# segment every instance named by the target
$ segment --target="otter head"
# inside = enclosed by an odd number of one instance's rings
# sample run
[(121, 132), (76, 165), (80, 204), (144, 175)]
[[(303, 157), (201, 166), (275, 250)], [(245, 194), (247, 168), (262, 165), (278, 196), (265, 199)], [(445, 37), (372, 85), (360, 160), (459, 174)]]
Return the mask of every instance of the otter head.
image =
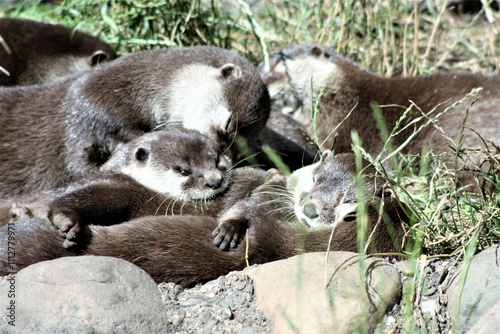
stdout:
[(283, 112), (290, 115), (299, 123), (304, 126), (312, 125), (312, 109), (320, 96), (320, 103), (318, 104), (319, 116), (328, 118), (328, 114), (338, 112), (346, 114), (356, 103), (353, 99), (348, 82), (344, 82), (344, 77), (354, 70), (364, 70), (362, 67), (340, 56), (330, 48), (319, 45), (300, 45), (286, 48), (276, 53), (271, 56), (270, 67), (268, 71), (260, 64), (261, 75), (268, 88), (273, 103), (281, 106)]
[[(292, 190), (294, 205), (294, 213), (300, 221), (311, 227), (316, 227), (343, 222), (356, 224), (359, 195), (362, 191), (362, 198), (368, 203), (393, 195), (389, 188), (384, 188), (382, 184), (377, 184), (377, 179), (369, 175), (374, 169), (366, 169), (363, 176), (357, 174), (354, 154), (349, 153), (333, 155), (331, 151), (325, 151), (322, 155), (321, 160), (313, 165), (307, 166), (296, 171), (289, 177), (288, 188)], [(362, 177), (362, 184), (356, 183), (358, 177)]]
[(227, 173), (231, 165), (230, 159), (216, 148), (209, 139), (196, 131), (179, 128), (169, 128), (161, 131), (147, 133), (118, 149), (104, 166), (109, 170), (116, 170), (129, 176), (146, 187), (163, 195), (184, 201), (197, 200), (208, 200), (225, 191), (229, 182)]
[(259, 132), (264, 128), (270, 113), (270, 99), (266, 88), (255, 68), (235, 58), (235, 63), (228, 62), (219, 66), (197, 63), (188, 64), (177, 70), (168, 90), (169, 98), (167, 125), (171, 124), (198, 131), (221, 145), (221, 149), (229, 147), (233, 142), (237, 133), (248, 140), (256, 138)]

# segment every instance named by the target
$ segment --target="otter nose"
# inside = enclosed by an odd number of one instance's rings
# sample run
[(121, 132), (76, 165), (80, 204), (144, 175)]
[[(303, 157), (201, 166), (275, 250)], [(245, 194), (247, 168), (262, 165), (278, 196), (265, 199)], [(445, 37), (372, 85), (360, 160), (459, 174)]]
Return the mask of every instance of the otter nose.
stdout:
[(303, 208), (303, 212), (305, 216), (311, 219), (314, 219), (318, 217), (319, 215), (316, 207), (313, 203), (309, 202), (305, 203)]
[(223, 180), (222, 178), (216, 178), (218, 179), (209, 180), (206, 184), (206, 186), (214, 190), (216, 190), (220, 188), (222, 186)]

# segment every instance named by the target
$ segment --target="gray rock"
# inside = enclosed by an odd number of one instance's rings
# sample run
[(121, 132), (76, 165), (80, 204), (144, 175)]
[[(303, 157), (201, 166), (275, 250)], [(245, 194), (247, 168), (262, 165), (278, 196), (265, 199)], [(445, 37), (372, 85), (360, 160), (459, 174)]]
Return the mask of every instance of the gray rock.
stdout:
[(402, 287), (398, 271), (392, 265), (377, 258), (364, 259), (364, 266), (360, 265), (358, 254), (346, 252), (331, 252), (327, 261), (324, 253), (310, 253), (283, 260), (265, 264), (245, 271), (254, 281), (257, 305), (262, 309), (268, 320), (272, 321), (276, 332), (326, 333), (341, 333), (364, 332), (374, 329), (387, 310), (391, 308), (399, 299)]
[(452, 332), (466, 332), (477, 322), (480, 317), (500, 301), (500, 245), (495, 245), (484, 250), (473, 257), (468, 268), (463, 264), (454, 277), (450, 286), (446, 294), (448, 298), (448, 311), (452, 320)]
[[(107, 257), (81, 256), (64, 258), (38, 263), (21, 270), (12, 281), (15, 286), (15, 323), (17, 331), (28, 333), (34, 332), (83, 333), (114, 333), (163, 332), (167, 325), (166, 310), (156, 284), (149, 275), (135, 265), (120, 259)], [(2, 302), (0, 313), (1, 320), (5, 325), (6, 310)], [(7, 280), (8, 276), (2, 280), (2, 288)]]
[(483, 334), (500, 333), (500, 301), (486, 311), (470, 329), (467, 334)]

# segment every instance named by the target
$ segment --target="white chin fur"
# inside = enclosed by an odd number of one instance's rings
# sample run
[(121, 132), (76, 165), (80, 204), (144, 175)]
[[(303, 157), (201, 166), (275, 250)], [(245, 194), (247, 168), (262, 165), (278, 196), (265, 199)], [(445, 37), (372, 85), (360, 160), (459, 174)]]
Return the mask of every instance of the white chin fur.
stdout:
[(172, 170), (168, 170), (164, 172), (157, 173), (147, 169), (134, 166), (130, 166), (121, 170), (123, 173), (131, 177), (144, 186), (160, 194), (180, 199), (184, 199), (186, 196), (186, 192), (181, 188), (185, 177)]
[(312, 189), (314, 185), (313, 178), (313, 172), (320, 162), (307, 166), (301, 168), (295, 171), (288, 177), (287, 182), (287, 188), (291, 191), (293, 195), (294, 205), (294, 211), (297, 219), (301, 221), (305, 221), (310, 218), (304, 216), (302, 207), (304, 198), (308, 196)]
[(210, 189), (204, 190), (193, 190), (186, 192), (185, 190), (185, 196), (189, 197), (188, 199), (192, 200), (196, 200), (211, 199), (218, 194), (223, 192), (227, 189), (228, 185), (227, 182), (224, 182), (219, 189), (214, 190)]

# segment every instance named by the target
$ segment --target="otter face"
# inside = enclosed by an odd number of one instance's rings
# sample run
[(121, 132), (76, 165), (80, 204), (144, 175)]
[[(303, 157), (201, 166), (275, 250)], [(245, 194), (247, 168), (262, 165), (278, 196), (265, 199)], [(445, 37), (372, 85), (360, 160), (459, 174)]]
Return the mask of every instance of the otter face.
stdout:
[(168, 129), (161, 131), (148, 133), (139, 138), (135, 143), (129, 143), (128, 162), (120, 168), (121, 172), (131, 177), (146, 187), (163, 195), (184, 201), (201, 200), (208, 200), (225, 191), (229, 183), (229, 177), (227, 173), (231, 166), (231, 161), (226, 155), (219, 153), (217, 149), (208, 138), (195, 131), (184, 129)]
[(324, 85), (325, 89), (322, 96), (333, 94), (336, 88), (337, 77), (341, 76), (341, 71), (335, 62), (339, 58), (334, 51), (322, 46), (314, 45), (307, 45), (305, 46), (295, 46), (287, 48), (271, 56), (270, 71), (266, 72), (261, 64), (261, 75), (268, 88), (273, 103), (282, 106), (282, 112), (291, 115), (300, 125), (307, 125), (311, 123), (312, 110), (312, 106)]
[[(310, 227), (318, 227), (323, 225), (336, 224), (342, 222), (356, 222), (357, 200), (357, 188), (355, 184), (356, 166), (353, 154), (340, 154), (335, 156), (329, 151), (325, 151), (322, 156), (321, 161), (309, 166), (307, 166), (296, 171), (289, 177), (288, 188), (292, 190), (294, 202), (294, 211), (297, 219)], [(374, 187), (372, 182), (364, 182), (365, 186), (364, 190), (367, 200), (373, 195)]]

